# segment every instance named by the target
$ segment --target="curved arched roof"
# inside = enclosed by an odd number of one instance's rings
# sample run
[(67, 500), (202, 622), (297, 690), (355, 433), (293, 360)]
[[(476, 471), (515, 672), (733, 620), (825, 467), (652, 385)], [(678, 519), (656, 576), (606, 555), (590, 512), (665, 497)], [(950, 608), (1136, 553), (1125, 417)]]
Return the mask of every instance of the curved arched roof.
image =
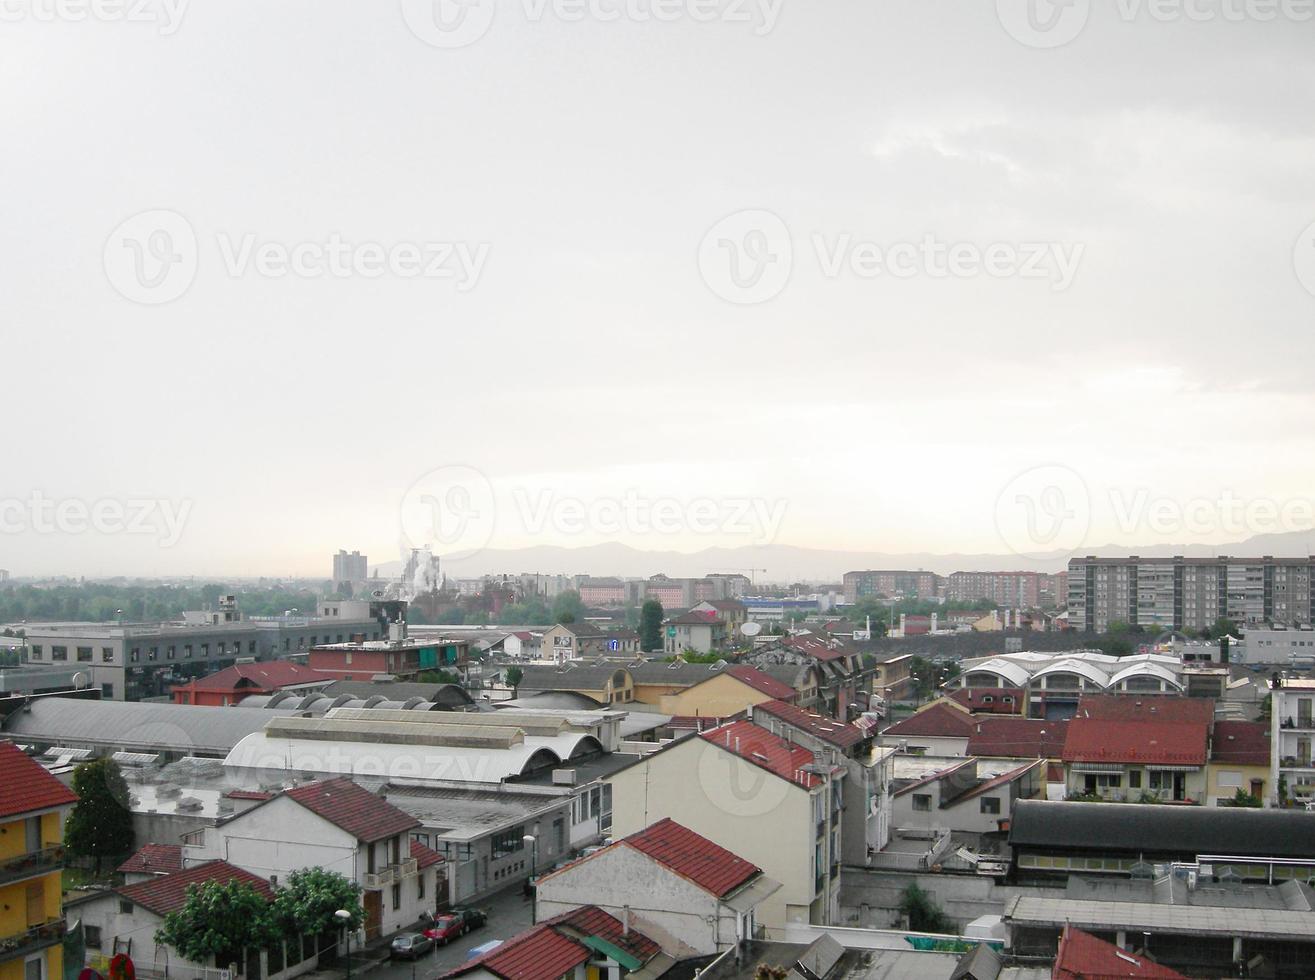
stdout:
[(1109, 686), (1114, 687), (1126, 680), (1133, 677), (1154, 677), (1164, 681), (1179, 690), (1183, 690), (1183, 685), (1171, 671), (1159, 663), (1143, 662), (1131, 665), (1113, 674), (1110, 679)]
[(1011, 685), (1015, 687), (1022, 687), (1026, 686), (1030, 677), (1029, 671), (1021, 665), (999, 658), (992, 658), (963, 668), (964, 675), (980, 672), (992, 673), (1007, 681)]
[(1065, 658), (1039, 670), (1033, 675), (1033, 680), (1038, 680), (1049, 675), (1057, 673), (1072, 673), (1091, 681), (1103, 688), (1109, 687), (1109, 676), (1105, 671), (1087, 661), (1075, 658)]

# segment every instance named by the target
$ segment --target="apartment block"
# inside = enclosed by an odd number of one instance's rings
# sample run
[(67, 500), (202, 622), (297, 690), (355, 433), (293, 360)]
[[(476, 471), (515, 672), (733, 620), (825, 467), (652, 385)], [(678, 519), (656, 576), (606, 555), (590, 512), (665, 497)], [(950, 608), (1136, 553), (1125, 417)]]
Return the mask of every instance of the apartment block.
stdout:
[(935, 573), (927, 571), (885, 570), (848, 571), (843, 577), (843, 588), (846, 602), (852, 604), (860, 598), (881, 596), (893, 598), (930, 597), (939, 595), (939, 578)]
[(1224, 616), (1241, 625), (1275, 623), (1295, 626), (1311, 623), (1315, 616), (1315, 593), (1310, 589), (1315, 558), (1288, 559), (1272, 557), (1152, 558), (1103, 558), (1091, 556), (1070, 560), (1068, 574), (1068, 605), (1070, 625), (1075, 629), (1100, 632), (1116, 621), (1166, 630), (1203, 630)]
[(1006, 608), (1021, 609), (1038, 608), (1041, 604), (1043, 581), (1051, 577), (1035, 572), (1020, 571), (1010, 572), (960, 572), (950, 574), (945, 581), (944, 595), (948, 600), (971, 602), (986, 599)]

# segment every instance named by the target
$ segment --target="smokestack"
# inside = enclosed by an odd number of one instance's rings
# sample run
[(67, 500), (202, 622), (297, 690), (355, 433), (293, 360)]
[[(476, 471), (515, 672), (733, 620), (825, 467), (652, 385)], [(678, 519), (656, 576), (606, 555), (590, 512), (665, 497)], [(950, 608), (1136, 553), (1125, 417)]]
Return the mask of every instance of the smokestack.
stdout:
[(629, 904), (623, 906), (623, 914), (622, 918), (623, 930), (623, 936), (628, 937), (630, 933), (631, 917), (631, 912)]

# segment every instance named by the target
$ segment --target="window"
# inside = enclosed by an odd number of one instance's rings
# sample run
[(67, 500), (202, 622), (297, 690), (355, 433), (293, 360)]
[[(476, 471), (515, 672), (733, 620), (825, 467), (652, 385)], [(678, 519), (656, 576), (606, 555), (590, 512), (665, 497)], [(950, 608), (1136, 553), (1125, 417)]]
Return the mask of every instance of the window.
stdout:
[(417, 876), (417, 898), (422, 901), (425, 897), (425, 883), (426, 875), (423, 868)]
[(166, 658), (169, 660), (174, 660), (176, 657), (176, 648), (173, 644), (167, 647), (166, 654)]
[(91, 662), (93, 658), (93, 647), (77, 647), (76, 655), (78, 662)]
[(153, 662), (158, 659), (159, 650), (158, 646), (153, 646), (149, 648), (148, 655), (148, 660)]
[(88, 948), (97, 949), (101, 949), (101, 927), (98, 926), (84, 925), (84, 931), (85, 943)]
[(52, 660), (59, 661), (67, 661), (67, 647), (60, 645), (58, 646), (52, 646), (51, 651)]
[(912, 797), (912, 809), (916, 811), (926, 812), (931, 810), (931, 796), (928, 794), (914, 794)]
[(44, 974), (44, 965), (45, 959), (44, 954), (27, 960), (24, 965), (24, 980), (43, 980)]
[(114, 657), (114, 653), (113, 648), (103, 647), (101, 650), (102, 662), (108, 663), (113, 661)]
[(248, 642), (248, 653), (252, 654), (256, 654), (256, 641), (252, 640)]
[(120, 899), (119, 904), (119, 911), (121, 914), (130, 915), (133, 911), (133, 904), (131, 901)]
[(983, 814), (998, 815), (1001, 811), (1001, 800), (997, 797), (983, 797), (980, 802), (980, 812)]
[(193, 648), (191, 644), (184, 645), (184, 657), (191, 659), (193, 652)]
[(523, 839), (525, 835), (525, 829), (522, 825), (494, 835), (491, 840), (492, 856), (495, 860), (502, 858), (523, 850), (525, 845)]
[(43, 657), (43, 647), (40, 645), (32, 645), (30, 657), (34, 660), (41, 660)]
[(392, 887), (392, 908), (395, 912), (400, 909), (401, 899), (401, 883), (395, 883)]
[(1128, 776), (1129, 782), (1128, 784), (1131, 789), (1141, 789), (1142, 775), (1141, 770), (1134, 770), (1129, 771)]
[(209, 658), (209, 643), (202, 643), (200, 646), (201, 654), (202, 658)]

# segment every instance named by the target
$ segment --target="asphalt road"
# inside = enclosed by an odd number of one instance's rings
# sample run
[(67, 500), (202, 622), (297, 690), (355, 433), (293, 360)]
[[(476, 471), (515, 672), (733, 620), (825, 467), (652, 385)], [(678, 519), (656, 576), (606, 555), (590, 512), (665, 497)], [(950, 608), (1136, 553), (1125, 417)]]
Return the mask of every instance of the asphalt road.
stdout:
[(530, 927), (532, 913), (531, 902), (522, 895), (522, 884), (518, 883), (478, 904), (488, 912), (488, 921), (486, 925), (453, 941), (446, 946), (438, 946), (433, 953), (421, 957), (416, 961), (388, 961), (370, 970), (368, 976), (372, 980), (430, 980), (464, 962), (471, 948), (496, 939), (505, 940)]

